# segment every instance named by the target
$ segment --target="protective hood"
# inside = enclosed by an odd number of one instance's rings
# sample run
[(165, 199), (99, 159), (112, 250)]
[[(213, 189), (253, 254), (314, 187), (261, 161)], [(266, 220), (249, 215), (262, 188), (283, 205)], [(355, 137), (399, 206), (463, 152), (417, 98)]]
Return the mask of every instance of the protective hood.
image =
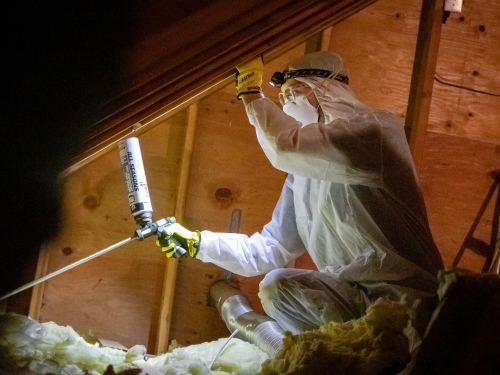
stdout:
[(347, 84), (338, 81), (334, 79), (336, 75), (340, 75), (348, 76), (348, 71), (344, 66), (341, 57), (335, 53), (327, 51), (318, 51), (295, 59), (286, 66), (285, 71), (290, 71), (302, 69), (321, 69), (334, 72), (331, 78), (309, 77), (296, 77), (295, 79), (308, 85), (313, 89), (324, 115), (324, 122), (329, 123), (338, 118), (347, 118), (353, 115), (359, 115), (371, 111), (371, 109), (358, 100)]

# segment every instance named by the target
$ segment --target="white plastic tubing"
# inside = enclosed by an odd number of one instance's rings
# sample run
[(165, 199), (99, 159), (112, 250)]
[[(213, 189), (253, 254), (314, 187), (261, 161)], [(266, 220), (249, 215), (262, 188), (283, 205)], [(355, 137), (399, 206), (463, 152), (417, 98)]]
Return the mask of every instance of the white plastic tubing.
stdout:
[(231, 333), (238, 329), (236, 337), (255, 345), (270, 356), (270, 358), (274, 358), (276, 354), (281, 347), (284, 334), (284, 330), (278, 325), (278, 323), (269, 317), (258, 313), (253, 310), (249, 302), (237, 289), (232, 287), (225, 281), (219, 281), (210, 288), (210, 294), (219, 312), (227, 327)]

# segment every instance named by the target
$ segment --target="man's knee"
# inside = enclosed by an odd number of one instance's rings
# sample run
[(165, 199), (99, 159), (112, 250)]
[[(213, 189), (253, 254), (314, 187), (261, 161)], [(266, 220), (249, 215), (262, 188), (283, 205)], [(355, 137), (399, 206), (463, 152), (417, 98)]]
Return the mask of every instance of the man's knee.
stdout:
[(285, 269), (275, 269), (266, 274), (264, 278), (259, 285), (259, 295), (261, 299), (276, 299), (276, 293), (279, 289), (279, 287), (286, 279), (285, 273)]

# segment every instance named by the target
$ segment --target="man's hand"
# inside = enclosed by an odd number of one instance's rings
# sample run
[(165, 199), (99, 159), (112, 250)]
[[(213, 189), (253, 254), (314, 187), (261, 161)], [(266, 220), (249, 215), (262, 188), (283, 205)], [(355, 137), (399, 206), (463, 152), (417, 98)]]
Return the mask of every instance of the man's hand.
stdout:
[(253, 59), (242, 64), (237, 66), (236, 83), (237, 96), (238, 100), (242, 94), (255, 93), (262, 93), (261, 87), (263, 80), (263, 62), (261, 57), (258, 56)]
[(159, 232), (156, 244), (161, 247), (162, 251), (165, 252), (167, 257), (179, 257), (185, 254), (179, 254), (178, 246), (185, 250), (185, 251), (189, 257), (195, 257), (199, 248), (201, 236), (199, 231), (192, 232), (183, 227), (179, 223), (175, 223), (163, 229), (163, 231)]

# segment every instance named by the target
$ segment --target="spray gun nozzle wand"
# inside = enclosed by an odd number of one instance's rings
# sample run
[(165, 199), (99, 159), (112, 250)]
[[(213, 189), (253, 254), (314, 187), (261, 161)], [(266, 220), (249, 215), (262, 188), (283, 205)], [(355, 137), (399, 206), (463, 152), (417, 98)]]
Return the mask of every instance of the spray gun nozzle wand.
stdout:
[(136, 239), (136, 237), (130, 237), (117, 243), (102, 250), (69, 265), (35, 280), (16, 289), (5, 295), (0, 297), (0, 301), (14, 295), (29, 288), (49, 279), (62, 273), (68, 270), (84, 263), (88, 261), (112, 250), (125, 244)]
[(152, 235), (156, 235), (159, 229), (161, 230), (175, 222), (175, 218), (169, 217), (170, 218), (165, 218), (153, 223), (148, 224), (142, 228), (135, 231), (135, 235), (108, 247), (80, 260), (70, 264), (69, 265), (26, 284), (0, 297), (0, 301), (12, 296), (62, 273), (108, 252), (134, 240), (142, 241), (144, 239)]

